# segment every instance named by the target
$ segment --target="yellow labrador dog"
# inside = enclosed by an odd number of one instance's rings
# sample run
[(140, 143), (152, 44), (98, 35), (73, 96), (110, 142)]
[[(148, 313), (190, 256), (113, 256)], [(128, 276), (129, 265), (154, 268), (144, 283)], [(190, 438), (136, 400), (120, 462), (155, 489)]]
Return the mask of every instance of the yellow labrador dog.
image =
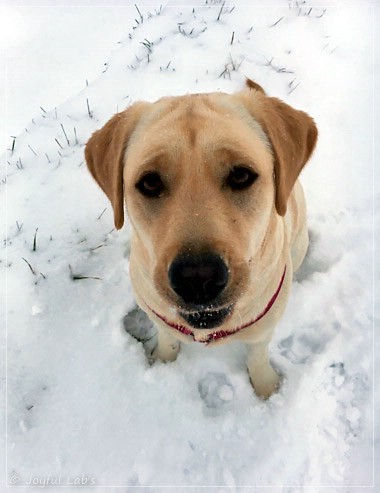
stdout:
[(164, 361), (174, 361), (180, 348), (179, 341), (213, 345), (239, 340), (249, 344), (248, 370), (253, 387), (259, 396), (267, 398), (278, 388), (280, 377), (269, 363), (268, 346), (277, 322), (283, 314), (290, 291), (293, 273), (303, 261), (308, 245), (305, 202), (301, 185), (297, 179), (303, 167), (310, 157), (317, 141), (317, 129), (311, 117), (275, 98), (268, 97), (260, 86), (247, 79), (247, 88), (233, 95), (222, 93), (194, 94), (176, 97), (165, 97), (154, 103), (137, 102), (124, 111), (113, 116), (104, 127), (93, 134), (86, 146), (85, 154), (88, 168), (113, 205), (115, 228), (122, 228), (124, 220), (124, 199), (133, 230), (130, 263), (130, 273), (137, 301), (158, 328), (158, 345), (153, 356)]

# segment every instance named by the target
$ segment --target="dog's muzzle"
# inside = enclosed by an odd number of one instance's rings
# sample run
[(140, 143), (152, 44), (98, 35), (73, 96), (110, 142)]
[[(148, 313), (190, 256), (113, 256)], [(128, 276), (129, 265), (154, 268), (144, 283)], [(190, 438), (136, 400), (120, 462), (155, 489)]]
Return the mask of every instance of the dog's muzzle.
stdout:
[(232, 305), (226, 307), (220, 302), (221, 295), (228, 283), (229, 279), (229, 273), (228, 268), (223, 259), (218, 254), (211, 252), (196, 254), (183, 253), (178, 255), (173, 261), (169, 268), (168, 273), (169, 282), (170, 286), (179, 298), (179, 314), (191, 327), (208, 329), (220, 326), (232, 311)]

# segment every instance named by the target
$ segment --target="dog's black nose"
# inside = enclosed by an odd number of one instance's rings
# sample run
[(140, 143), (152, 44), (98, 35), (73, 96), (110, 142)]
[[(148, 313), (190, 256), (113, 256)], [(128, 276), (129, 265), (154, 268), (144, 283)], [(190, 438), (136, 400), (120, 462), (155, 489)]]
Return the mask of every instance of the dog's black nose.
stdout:
[(228, 269), (225, 263), (221, 257), (213, 253), (204, 253), (195, 255), (183, 254), (178, 255), (171, 264), (168, 274), (171, 288), (178, 294), (185, 303), (197, 305), (204, 305), (214, 301), (226, 286), (228, 282)]

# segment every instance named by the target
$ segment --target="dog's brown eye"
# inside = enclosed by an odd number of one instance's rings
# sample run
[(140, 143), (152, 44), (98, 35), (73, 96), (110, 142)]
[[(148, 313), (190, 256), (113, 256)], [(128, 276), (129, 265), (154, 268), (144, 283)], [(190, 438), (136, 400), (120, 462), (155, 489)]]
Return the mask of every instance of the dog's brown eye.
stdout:
[(252, 185), (258, 176), (255, 172), (248, 168), (241, 166), (235, 166), (231, 171), (227, 178), (226, 183), (232, 190), (241, 190), (247, 188)]
[(156, 198), (160, 196), (164, 189), (164, 185), (161, 179), (159, 174), (155, 172), (151, 172), (144, 175), (139, 181), (136, 185), (136, 187), (144, 196), (149, 197)]

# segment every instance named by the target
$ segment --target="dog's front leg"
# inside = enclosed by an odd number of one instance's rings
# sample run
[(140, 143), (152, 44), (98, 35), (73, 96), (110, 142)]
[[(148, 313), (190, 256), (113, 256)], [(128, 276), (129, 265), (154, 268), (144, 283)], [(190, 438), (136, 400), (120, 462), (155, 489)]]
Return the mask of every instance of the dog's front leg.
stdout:
[(177, 357), (178, 353), (180, 349), (180, 344), (178, 340), (165, 330), (158, 328), (158, 342), (157, 346), (153, 352), (151, 357), (155, 360), (158, 359), (164, 362), (174, 361)]
[(256, 393), (260, 397), (267, 400), (279, 387), (281, 379), (277, 372), (274, 370), (269, 361), (268, 348), (269, 340), (265, 341), (262, 341), (255, 344), (250, 344), (250, 350), (247, 363), (250, 379)]

